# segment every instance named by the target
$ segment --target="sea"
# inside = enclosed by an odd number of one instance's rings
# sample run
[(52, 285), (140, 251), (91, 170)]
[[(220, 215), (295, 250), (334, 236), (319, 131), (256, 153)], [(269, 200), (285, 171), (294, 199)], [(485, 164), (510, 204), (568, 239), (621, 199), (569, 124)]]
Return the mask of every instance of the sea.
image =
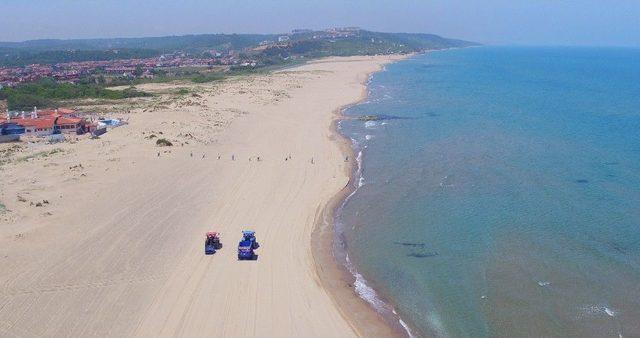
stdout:
[(356, 278), (355, 290), (390, 321), (394, 321), (411, 336), (473, 337), (640, 337), (640, 49), (624, 48), (483, 46), (430, 52), (391, 64), (370, 78), (368, 100), (346, 109), (338, 130), (353, 142), (356, 162), (354, 190), (337, 212), (336, 231), (344, 262)]

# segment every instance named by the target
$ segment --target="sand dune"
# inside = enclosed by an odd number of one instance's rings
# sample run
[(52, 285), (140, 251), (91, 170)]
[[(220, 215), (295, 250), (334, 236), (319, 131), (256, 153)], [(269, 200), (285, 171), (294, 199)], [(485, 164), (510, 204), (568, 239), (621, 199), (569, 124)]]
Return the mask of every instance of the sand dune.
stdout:
[[(80, 139), (76, 142), (53, 145), (35, 144), (21, 147), (0, 166), (0, 202), (7, 206), (0, 222), (0, 336), (125, 336), (334, 337), (353, 336), (364, 333), (345, 308), (339, 309), (319, 279), (311, 250), (312, 232), (317, 218), (330, 199), (349, 182), (343, 153), (330, 127), (336, 109), (361, 98), (365, 77), (390, 59), (383, 56), (325, 60), (275, 74), (255, 76), (206, 85), (187, 85), (190, 95), (164, 94), (131, 110), (127, 126), (115, 129), (98, 140)], [(261, 245), (258, 261), (236, 261), (236, 248), (242, 228), (255, 230)], [(224, 247), (213, 256), (203, 256), (204, 233), (209, 230), (221, 231)], [(175, 146), (159, 148), (154, 143), (159, 136), (171, 140)], [(146, 85), (146, 90), (170, 90), (175, 85)]]

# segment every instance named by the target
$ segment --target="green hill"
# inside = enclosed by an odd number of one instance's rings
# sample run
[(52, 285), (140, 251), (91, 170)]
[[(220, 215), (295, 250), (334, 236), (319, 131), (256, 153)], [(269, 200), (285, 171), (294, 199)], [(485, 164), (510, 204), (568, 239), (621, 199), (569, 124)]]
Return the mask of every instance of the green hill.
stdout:
[[(268, 57), (287, 57), (293, 55), (302, 55), (312, 57), (327, 56), (384, 54), (418, 52), (427, 50), (470, 46), (476, 43), (459, 40), (449, 39), (430, 34), (372, 32), (358, 29), (312, 31), (296, 34), (209, 34), (159, 37), (95, 39), (45, 40), (33, 40), (21, 42), (0, 42), (0, 66), (21, 66), (35, 63), (46, 64), (75, 61), (96, 61), (150, 57), (178, 51), (193, 55), (199, 55), (212, 49), (222, 51), (233, 50), (242, 52), (246, 55), (256, 55)], [(265, 42), (273, 42), (265, 51), (255, 52), (254, 48)], [(284, 35), (290, 40), (277, 44), (278, 37)]]

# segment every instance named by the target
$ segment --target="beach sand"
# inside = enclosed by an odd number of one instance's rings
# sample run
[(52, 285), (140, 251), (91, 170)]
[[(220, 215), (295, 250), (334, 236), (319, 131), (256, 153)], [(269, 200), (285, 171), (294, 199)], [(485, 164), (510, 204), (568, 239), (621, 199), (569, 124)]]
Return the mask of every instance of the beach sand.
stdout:
[[(238, 78), (210, 84), (146, 84), (139, 89), (160, 93), (157, 97), (140, 99), (126, 109), (129, 124), (112, 130), (96, 141), (81, 136), (77, 141), (54, 144), (3, 144), (0, 151), (0, 336), (155, 336), (306, 337), (387, 336), (397, 334), (355, 295), (348, 279), (331, 259), (329, 235), (331, 207), (349, 182), (350, 163), (343, 161), (348, 148), (332, 127), (339, 108), (362, 99), (367, 75), (398, 57), (355, 57), (326, 59), (276, 73)], [(257, 261), (237, 261), (236, 248), (242, 229), (255, 230), (260, 244)], [(203, 247), (205, 231), (220, 231), (224, 247), (212, 256), (204, 256)], [(173, 147), (159, 147), (154, 144), (159, 137), (172, 141)], [(177, 87), (187, 89), (186, 93), (176, 94)]]

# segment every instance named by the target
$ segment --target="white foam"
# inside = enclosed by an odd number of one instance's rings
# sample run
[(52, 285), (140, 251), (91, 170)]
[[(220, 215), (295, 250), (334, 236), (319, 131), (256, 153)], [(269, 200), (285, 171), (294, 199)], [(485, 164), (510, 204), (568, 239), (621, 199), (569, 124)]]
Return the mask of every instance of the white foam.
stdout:
[(364, 184), (364, 179), (362, 171), (362, 160), (363, 152), (359, 151), (357, 156), (356, 159), (357, 165), (356, 176), (358, 180), (357, 187), (355, 188), (361, 188)]
[[(354, 183), (354, 185), (355, 189), (346, 197), (342, 205), (344, 206), (357, 192), (364, 184), (364, 178), (362, 172), (362, 151), (359, 151), (356, 157), (356, 161), (357, 165), (356, 167), (356, 171), (354, 175), (355, 178), (357, 183)], [(357, 141), (355, 139), (351, 139), (355, 146), (356, 143), (357, 145)]]
[(357, 168), (356, 173), (359, 174), (362, 172), (362, 160), (363, 152), (361, 151), (359, 151), (356, 157)]
[(415, 338), (408, 325), (397, 315), (395, 309), (381, 300), (373, 288), (368, 285), (364, 277), (358, 273), (356, 269), (351, 262), (348, 253), (345, 255), (345, 265), (351, 274), (355, 277), (354, 288), (358, 296), (373, 306), (374, 309), (380, 313), (392, 313), (397, 319), (400, 324), (405, 330), (410, 338)]
[(589, 305), (581, 308), (582, 312), (581, 318), (584, 315), (591, 315), (589, 316), (605, 314), (612, 318), (617, 316), (618, 312), (616, 310), (606, 306), (602, 305)]
[(613, 310), (607, 307), (604, 307), (604, 309), (605, 313), (609, 315), (610, 317), (614, 317), (616, 316), (616, 312)]
[(379, 124), (375, 121), (366, 121), (364, 124), (365, 128), (370, 129), (375, 129), (378, 125)]
[(357, 294), (372, 305), (378, 310), (384, 310), (386, 304), (385, 304), (377, 297), (377, 293), (371, 287), (366, 284), (366, 281), (361, 274), (355, 273), (354, 275), (356, 279), (354, 285)]
[(538, 281), (537, 284), (542, 287), (544, 287), (550, 285), (551, 283), (547, 281)]
[(367, 134), (366, 136), (365, 134), (365, 140), (371, 140), (373, 137), (373, 135), (371, 135)]
[[(401, 325), (405, 330), (410, 338), (415, 338), (415, 337), (412, 333), (408, 325), (400, 318), (398, 320)], [(395, 310), (394, 313), (395, 315)]]
[(359, 146), (359, 142), (354, 138), (351, 138), (352, 144), (353, 147), (356, 148)]

